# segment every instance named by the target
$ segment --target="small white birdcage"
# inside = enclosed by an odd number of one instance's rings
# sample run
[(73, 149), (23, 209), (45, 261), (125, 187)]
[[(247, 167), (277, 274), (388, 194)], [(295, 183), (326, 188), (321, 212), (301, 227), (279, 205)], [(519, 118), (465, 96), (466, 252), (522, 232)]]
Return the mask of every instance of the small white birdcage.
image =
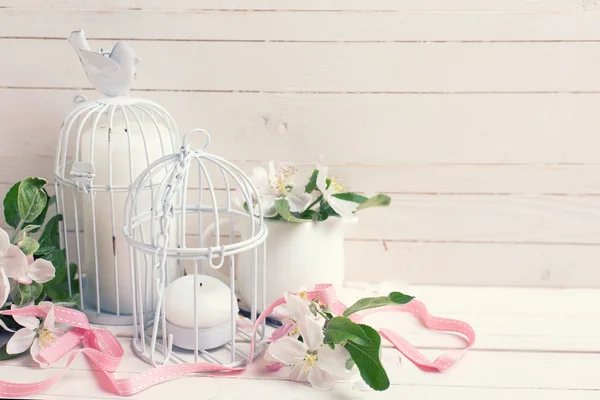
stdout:
[[(249, 359), (243, 348), (254, 338), (260, 340), (265, 334), (264, 323), (255, 338), (250, 327), (255, 324), (259, 308), (265, 310), (265, 240), (268, 232), (262, 217), (262, 206), (250, 207), (259, 196), (249, 177), (239, 168), (223, 158), (204, 152), (211, 139), (207, 132), (197, 129), (189, 132), (203, 132), (206, 136), (206, 144), (202, 149), (194, 150), (186, 143), (189, 133), (185, 135), (180, 151), (157, 160), (140, 175), (132, 186), (126, 205), (124, 233), (131, 246), (132, 273), (135, 278), (131, 289), (135, 294), (135, 333), (132, 346), (138, 356), (155, 367), (169, 362), (178, 363), (198, 362), (199, 358), (225, 365), (240, 365)], [(235, 291), (236, 271), (244, 282), (252, 282), (252, 295), (248, 300), (251, 322), (238, 315), (239, 309)], [(220, 280), (215, 278), (221, 270), (225, 271)], [(213, 232), (212, 240), (208, 240), (207, 231)], [(152, 284), (145, 278), (149, 275), (153, 276)], [(242, 197), (236, 206), (235, 195)], [(233, 226), (242, 227), (241, 235)], [(178, 237), (172, 241), (173, 231)], [(237, 266), (236, 259), (244, 262)]]
[[(57, 211), (64, 216), (60, 229), (61, 240), (67, 255), (67, 273), (69, 296), (74, 288), (79, 288), (80, 306), (92, 323), (116, 325), (133, 325), (133, 301), (129, 246), (122, 233), (123, 212), (130, 186), (138, 175), (157, 159), (178, 150), (180, 140), (175, 122), (167, 111), (152, 101), (123, 96), (90, 101), (81, 100), (64, 120), (57, 148), (55, 170), (55, 186)], [(71, 285), (71, 263), (78, 265), (78, 285)]]

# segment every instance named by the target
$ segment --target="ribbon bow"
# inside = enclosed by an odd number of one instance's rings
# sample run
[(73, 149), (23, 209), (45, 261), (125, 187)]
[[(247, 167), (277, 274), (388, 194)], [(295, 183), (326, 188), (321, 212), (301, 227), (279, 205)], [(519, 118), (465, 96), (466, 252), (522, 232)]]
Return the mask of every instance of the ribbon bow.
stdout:
[[(72, 326), (69, 331), (52, 344), (43, 348), (38, 356), (47, 364), (53, 364), (71, 352), (66, 365), (60, 373), (50, 378), (38, 382), (28, 383), (13, 383), (0, 380), (0, 396), (20, 397), (39, 393), (51, 387), (61, 379), (77, 356), (82, 352), (99, 370), (98, 377), (112, 393), (123, 396), (131, 396), (157, 384), (182, 376), (200, 373), (230, 372), (242, 372), (254, 359), (256, 343), (252, 340), (249, 359), (245, 365), (233, 367), (212, 363), (193, 363), (169, 365), (156, 368), (133, 377), (116, 379), (113, 375), (124, 355), (124, 350), (116, 336), (108, 330), (92, 328), (85, 314), (76, 310), (54, 306), (55, 321)], [(409, 312), (417, 316), (428, 329), (454, 332), (463, 335), (467, 342), (467, 347), (451, 355), (444, 353), (431, 362), (411, 344), (390, 329), (380, 329), (379, 333), (390, 342), (403, 354), (422, 370), (441, 372), (456, 363), (475, 342), (475, 333), (469, 325), (460, 321), (431, 316), (422, 302), (413, 299), (409, 304), (398, 306), (389, 306), (361, 312), (350, 316), (357, 323), (366, 316), (380, 311), (396, 311)], [(316, 285), (314, 290), (306, 294), (311, 299), (318, 298), (329, 305), (334, 314), (341, 315), (347, 307), (337, 299), (333, 285)], [(45, 318), (48, 311), (36, 306), (30, 306), (18, 309), (2, 311), (2, 315), (21, 315)], [(284, 303), (286, 299), (280, 298), (264, 310), (254, 325), (254, 337), (263, 320), (272, 313), (274, 308)]]

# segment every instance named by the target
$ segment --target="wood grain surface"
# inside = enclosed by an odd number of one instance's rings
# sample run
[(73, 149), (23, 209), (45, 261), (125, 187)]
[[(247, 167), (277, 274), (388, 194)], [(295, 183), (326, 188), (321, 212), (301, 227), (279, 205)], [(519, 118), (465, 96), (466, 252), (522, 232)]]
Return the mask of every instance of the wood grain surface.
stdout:
[(182, 132), (199, 125), (213, 133), (211, 151), (239, 163), (247, 171), (272, 159), (298, 164), (301, 177), (310, 172), (319, 156), (324, 156), (333, 173), (351, 190), (367, 193), (387, 192), (393, 199), (390, 209), (365, 211), (357, 228), (347, 234), (348, 280), (400, 279), (412, 283), (573, 287), (600, 287), (597, 267), (600, 254), (600, 136), (595, 133), (600, 123), (600, 77), (597, 66), (600, 56), (599, 2), (592, 0), (549, 0), (355, 1), (185, 0), (163, 1), (0, 0), (0, 52), (5, 55), (0, 65), (0, 193), (4, 193), (10, 184), (31, 174), (52, 179), (52, 165), (60, 125), (78, 95), (97, 98), (66, 38), (71, 30), (84, 28), (93, 45), (108, 48), (117, 40), (128, 40), (142, 59), (133, 95), (157, 101), (171, 111)]

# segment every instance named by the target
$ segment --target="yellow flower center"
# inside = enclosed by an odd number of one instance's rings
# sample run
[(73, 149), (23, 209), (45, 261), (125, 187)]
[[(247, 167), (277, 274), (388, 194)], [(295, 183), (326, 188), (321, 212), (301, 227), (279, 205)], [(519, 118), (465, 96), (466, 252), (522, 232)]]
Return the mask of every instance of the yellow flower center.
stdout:
[(307, 354), (304, 359), (305, 363), (305, 369), (308, 369), (313, 367), (316, 365), (318, 358), (316, 354)]
[(331, 185), (335, 188), (337, 192), (344, 192), (344, 187), (341, 183), (336, 180), (332, 178)]
[(52, 335), (52, 332), (46, 329), (41, 329), (39, 332), (39, 340), (41, 347), (44, 347), (55, 342), (56, 338)]
[(299, 333), (299, 328), (297, 324), (295, 323), (294, 322), (294, 327), (288, 334), (288, 336), (294, 336)]
[(298, 296), (307, 301), (308, 301), (307, 294), (306, 290), (300, 292), (299, 291)]
[(292, 184), (292, 178), (296, 171), (296, 168), (292, 167), (281, 167), (275, 175), (274, 181), (270, 181), (272, 187), (275, 192), (280, 196), (285, 196), (288, 194), (289, 188)]

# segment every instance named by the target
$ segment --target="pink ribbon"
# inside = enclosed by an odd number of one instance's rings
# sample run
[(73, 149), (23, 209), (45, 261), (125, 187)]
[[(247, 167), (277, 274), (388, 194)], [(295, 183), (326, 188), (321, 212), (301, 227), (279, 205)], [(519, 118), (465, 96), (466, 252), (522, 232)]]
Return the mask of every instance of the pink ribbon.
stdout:
[[(178, 364), (159, 367), (132, 377), (116, 379), (113, 375), (124, 355), (124, 350), (115, 335), (105, 329), (92, 329), (84, 313), (76, 310), (56, 306), (54, 309), (56, 321), (74, 327), (53, 344), (44, 348), (38, 356), (48, 364), (53, 364), (71, 352), (67, 364), (60, 373), (50, 378), (35, 383), (13, 383), (0, 380), (0, 396), (21, 397), (43, 392), (51, 387), (61, 379), (77, 356), (82, 352), (98, 369), (97, 373), (106, 390), (121, 396), (131, 396), (148, 388), (181, 376), (202, 373), (239, 373), (245, 370), (247, 366), (229, 367), (213, 363), (198, 363)], [(370, 310), (355, 314), (350, 318), (359, 323), (365, 316), (382, 311), (398, 311), (409, 312), (418, 316), (424, 325), (429, 329), (453, 332), (463, 335), (468, 343), (466, 348), (451, 355), (444, 353), (431, 362), (413, 346), (396, 333), (388, 329), (380, 329), (379, 333), (394, 345), (398, 350), (424, 371), (443, 371), (457, 362), (474, 343), (476, 334), (469, 325), (460, 321), (434, 317), (429, 314), (424, 304), (413, 299), (410, 303), (402, 306), (393, 306)], [(328, 304), (335, 315), (341, 315), (346, 308), (336, 297), (334, 289), (331, 285), (317, 285), (314, 290), (306, 294), (311, 299), (319, 299)], [(31, 306), (18, 309), (2, 311), (3, 315), (23, 315), (45, 318), (47, 312), (37, 306)], [(279, 305), (286, 302), (281, 298), (268, 307), (257, 320), (254, 327), (254, 337), (263, 320)], [(253, 339), (248, 364), (253, 360), (255, 352), (255, 343)], [(76, 349), (80, 344), (84, 347)]]

